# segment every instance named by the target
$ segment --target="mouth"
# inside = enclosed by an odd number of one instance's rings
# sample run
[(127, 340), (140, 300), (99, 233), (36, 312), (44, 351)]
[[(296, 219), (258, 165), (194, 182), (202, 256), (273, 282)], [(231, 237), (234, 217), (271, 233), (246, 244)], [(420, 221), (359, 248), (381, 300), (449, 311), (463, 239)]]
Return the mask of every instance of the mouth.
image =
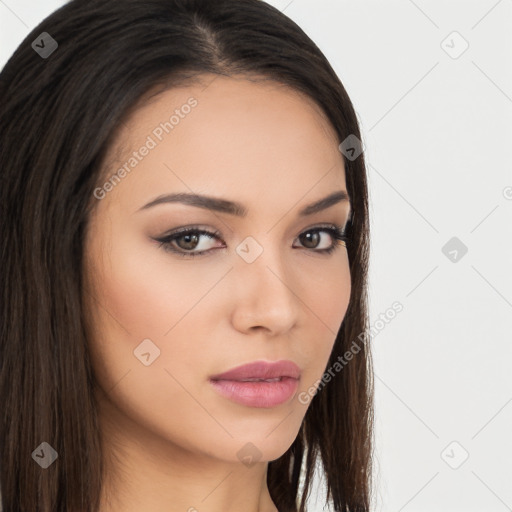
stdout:
[(286, 402), (296, 393), (300, 380), (301, 370), (294, 362), (286, 360), (276, 362), (258, 361), (236, 367), (221, 374), (210, 376), (209, 381), (218, 393), (236, 403), (251, 407), (271, 408)]

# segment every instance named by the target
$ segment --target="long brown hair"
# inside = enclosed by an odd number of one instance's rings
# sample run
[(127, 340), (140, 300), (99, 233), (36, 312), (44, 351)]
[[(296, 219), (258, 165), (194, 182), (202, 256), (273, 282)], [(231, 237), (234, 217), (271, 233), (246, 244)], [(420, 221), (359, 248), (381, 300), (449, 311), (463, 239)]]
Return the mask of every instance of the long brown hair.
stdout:
[[(120, 122), (154, 86), (171, 88), (205, 72), (225, 75), (250, 74), (266, 77), (305, 93), (318, 104), (332, 124), (341, 143), (350, 135), (361, 139), (355, 111), (345, 89), (321, 51), (295, 23), (277, 9), (260, 0), (73, 0), (44, 20), (21, 43), (0, 74), (0, 294), (0, 400), (3, 412), (0, 424), (0, 487), (4, 512), (97, 511), (102, 481), (101, 447), (95, 403), (91, 392), (94, 378), (88, 354), (83, 297), (83, 239), (104, 157)], [(333, 368), (356, 343), (360, 350), (313, 396), (296, 440), (280, 458), (269, 463), (267, 478), (270, 494), (280, 512), (304, 512), (317, 460), (321, 462), (327, 484), (327, 497), (334, 511), (367, 512), (370, 507), (373, 437), (373, 386), (371, 356), (367, 342), (357, 343), (368, 330), (367, 293), (369, 234), (367, 179), (363, 153), (356, 158), (345, 158), (346, 180), (353, 211), (347, 230), (352, 289), (348, 310), (337, 336), (327, 368)], [(45, 470), (33, 461), (33, 451), (46, 441), (58, 454), (58, 459)], [(45, 58), (31, 45), (45, 31), (59, 46)]]

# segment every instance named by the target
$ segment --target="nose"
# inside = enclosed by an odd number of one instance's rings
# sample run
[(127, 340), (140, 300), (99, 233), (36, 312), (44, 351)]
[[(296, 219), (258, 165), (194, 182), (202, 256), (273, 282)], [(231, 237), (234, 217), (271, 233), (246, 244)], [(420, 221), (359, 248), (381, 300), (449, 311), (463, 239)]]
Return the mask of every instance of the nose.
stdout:
[(301, 302), (294, 289), (297, 288), (296, 275), (290, 267), (286, 268), (280, 258), (271, 256), (268, 250), (262, 253), (255, 261), (249, 264), (244, 261), (238, 261), (232, 273), (235, 281), (233, 288), (232, 302), (233, 306), (232, 321), (233, 326), (241, 332), (249, 333), (255, 331), (265, 330), (272, 336), (284, 335), (298, 323)]

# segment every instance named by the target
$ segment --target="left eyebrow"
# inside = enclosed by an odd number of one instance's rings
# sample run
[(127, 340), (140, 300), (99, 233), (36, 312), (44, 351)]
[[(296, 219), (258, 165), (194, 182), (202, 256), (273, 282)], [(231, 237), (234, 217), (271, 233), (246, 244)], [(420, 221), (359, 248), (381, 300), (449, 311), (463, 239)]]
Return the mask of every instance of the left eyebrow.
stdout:
[(343, 201), (350, 202), (348, 194), (345, 190), (341, 190), (333, 193), (328, 196), (313, 203), (305, 207), (299, 211), (299, 216), (303, 217), (317, 213), (334, 205), (338, 203)]
[[(215, 211), (222, 213), (243, 217), (247, 216), (247, 208), (240, 203), (224, 199), (202, 195), (186, 193), (175, 193), (160, 196), (151, 201), (139, 209), (138, 211), (150, 208), (159, 204), (170, 203), (179, 203)], [(317, 213), (338, 203), (344, 201), (350, 202), (348, 194), (344, 189), (333, 193), (302, 208), (298, 213), (300, 217), (308, 216)]]

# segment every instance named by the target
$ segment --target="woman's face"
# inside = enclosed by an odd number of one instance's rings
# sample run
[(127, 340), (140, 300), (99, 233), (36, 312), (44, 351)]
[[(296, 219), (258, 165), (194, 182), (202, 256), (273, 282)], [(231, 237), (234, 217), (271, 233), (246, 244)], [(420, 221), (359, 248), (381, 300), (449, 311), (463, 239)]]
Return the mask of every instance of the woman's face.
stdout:
[[(95, 192), (95, 211), (90, 219), (85, 244), (88, 311), (92, 322), (90, 349), (95, 376), (100, 388), (101, 416), (110, 418), (118, 431), (147, 446), (158, 447), (158, 455), (192, 453), (229, 462), (268, 461), (280, 457), (294, 441), (310, 402), (298, 399), (320, 382), (348, 305), (351, 286), (347, 250), (328, 229), (336, 225), (343, 230), (349, 217), (350, 203), (344, 198), (306, 215), (300, 211), (334, 193), (347, 191), (343, 161), (334, 131), (313, 102), (293, 90), (271, 82), (255, 83), (245, 79), (207, 76), (204, 83), (165, 91), (136, 111), (120, 130), (109, 155), (107, 177)], [(300, 378), (280, 400), (274, 383), (239, 383), (241, 396), (230, 398), (221, 393), (210, 377), (253, 361), (274, 361), (290, 360), (300, 368)], [(157, 198), (173, 194), (194, 194), (215, 198), (218, 209), (208, 203), (163, 201), (150, 205)], [(186, 226), (216, 234), (211, 237), (195, 232), (162, 244), (158, 241)], [(231, 209), (231, 202), (239, 203), (246, 214)], [(320, 251), (334, 246), (332, 253)]]

